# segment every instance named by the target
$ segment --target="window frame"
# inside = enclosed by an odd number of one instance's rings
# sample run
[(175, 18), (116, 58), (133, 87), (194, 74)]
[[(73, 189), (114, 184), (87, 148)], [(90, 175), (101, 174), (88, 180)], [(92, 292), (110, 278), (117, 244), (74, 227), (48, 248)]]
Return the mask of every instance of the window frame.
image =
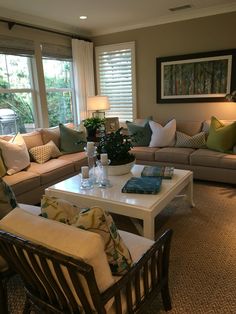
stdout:
[[(137, 105), (136, 84), (136, 70), (135, 49), (135, 42), (133, 41), (131, 42), (127, 42), (108, 45), (98, 46), (95, 47), (95, 53), (96, 73), (96, 78), (98, 94), (102, 93), (101, 92), (100, 86), (99, 65), (99, 55), (104, 52), (108, 52), (127, 49), (130, 49), (131, 53), (131, 64), (132, 92), (132, 117), (131, 121), (135, 120), (137, 117)], [(121, 120), (121, 123), (124, 123), (126, 121)]]
[[(79, 123), (78, 122), (78, 117), (76, 117), (76, 110), (75, 91), (74, 81), (73, 64), (73, 60), (66, 58), (58, 57), (50, 57), (42, 56), (42, 66), (44, 60), (45, 60), (66, 61), (71, 63), (71, 72), (70, 70), (71, 78), (70, 76), (71, 82), (71, 87), (63, 88), (47, 88), (45, 80), (44, 65), (43, 68), (43, 72), (45, 88), (46, 98), (46, 103), (48, 109), (47, 94), (47, 93), (54, 92), (71, 92), (72, 106), (72, 122), (75, 124)], [(49, 115), (48, 118), (49, 120)]]

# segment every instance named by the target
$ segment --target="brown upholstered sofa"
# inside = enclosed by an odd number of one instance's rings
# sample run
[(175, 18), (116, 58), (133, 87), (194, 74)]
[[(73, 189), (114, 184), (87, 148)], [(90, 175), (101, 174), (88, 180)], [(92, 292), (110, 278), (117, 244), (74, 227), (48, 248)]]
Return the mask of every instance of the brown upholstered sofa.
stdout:
[[(4, 181), (12, 187), (18, 202), (29, 204), (35, 204), (39, 203), (44, 192), (45, 188), (74, 175), (79, 173), (81, 167), (87, 163), (87, 159), (84, 152), (78, 152), (76, 153), (62, 155), (57, 158), (51, 159), (42, 164), (31, 161), (29, 166), (25, 169), (12, 175), (6, 175), (3, 177)], [(60, 136), (59, 128), (39, 129), (30, 133), (22, 134), (28, 150), (33, 147), (43, 145), (47, 143), (52, 139), (59, 148)], [(1, 139), (7, 140), (11, 139), (11, 136), (0, 136)]]
[[(236, 152), (233, 154), (228, 154), (215, 151), (204, 148), (197, 149), (191, 148), (176, 147), (166, 147), (162, 148), (152, 147), (134, 147), (132, 150), (136, 157), (136, 163), (150, 165), (170, 165), (180, 169), (185, 169), (193, 171), (194, 177), (196, 179), (215, 181), (233, 184), (236, 184)], [(203, 131), (208, 132), (210, 121), (199, 122), (193, 121), (177, 121), (177, 131), (185, 133), (191, 136)], [(222, 120), (223, 123), (228, 124), (234, 121)]]

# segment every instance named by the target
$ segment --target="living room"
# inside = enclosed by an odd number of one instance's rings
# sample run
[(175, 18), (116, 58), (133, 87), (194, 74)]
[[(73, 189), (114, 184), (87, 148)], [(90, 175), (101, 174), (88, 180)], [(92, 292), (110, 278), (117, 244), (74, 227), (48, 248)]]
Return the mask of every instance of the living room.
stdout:
[[(196, 207), (190, 208), (181, 198), (177, 198), (170, 203), (160, 215), (156, 222), (156, 236), (160, 235), (163, 231), (169, 228), (173, 229), (173, 240), (171, 246), (169, 283), (172, 300), (172, 309), (169, 313), (235, 313), (235, 266), (236, 257), (235, 253), (236, 239), (234, 235), (234, 228), (236, 217), (234, 210), (236, 202), (235, 184), (210, 181), (195, 180), (193, 186), (193, 194)], [(219, 6), (210, 14), (205, 13), (201, 15), (194, 11), (195, 16), (188, 17), (182, 14), (182, 19), (171, 21), (167, 19), (161, 22), (133, 23), (133, 25), (142, 25), (137, 27), (130, 25), (125, 29), (124, 21), (120, 26), (99, 34), (99, 28), (92, 33), (74, 32), (65, 27), (64, 32), (73, 34), (79, 38), (89, 40), (93, 43), (95, 48), (101, 46), (135, 42), (136, 102), (136, 108), (134, 118), (144, 119), (151, 116), (153, 120), (163, 125), (172, 119), (192, 123), (210, 120), (213, 115), (220, 120), (236, 120), (235, 102), (231, 101), (161, 102), (157, 102), (157, 73), (156, 58), (175, 56), (230, 50), (235, 49), (236, 41), (233, 31), (236, 26), (236, 7), (232, 0), (228, 5)], [(43, 19), (40, 24), (40, 17), (35, 17), (35, 23), (30, 23), (26, 16), (21, 17), (2, 4), (1, 17), (0, 28), (0, 35), (23, 42), (33, 41), (35, 49), (34, 56), (40, 60), (42, 53), (40, 45), (42, 43), (65, 47), (71, 49), (71, 37), (62, 35), (62, 25), (57, 29), (53, 27), (53, 21)], [(39, 93), (39, 104), (45, 110), (39, 111), (38, 119), (35, 124), (37, 128), (49, 128), (49, 121), (47, 114), (47, 96)], [(118, 227), (127, 231), (137, 233), (136, 229), (127, 217), (123, 219), (116, 214), (115, 217)], [(146, 307), (145, 313), (164, 313), (161, 301), (158, 297)], [(45, 90), (42, 69), (36, 62), (38, 77), (37, 91)], [(17, 309), (16, 295), (12, 294), (10, 298), (10, 313), (22, 313), (22, 309)], [(58, 34), (24, 26), (24, 24), (42, 28), (54, 29)], [(14, 291), (14, 281), (9, 288)], [(22, 300), (22, 294), (20, 287), (18, 292)], [(11, 25), (5, 21), (16, 21)], [(80, 111), (80, 118), (86, 117)], [(222, 174), (225, 179), (227, 183), (227, 175)], [(96, 78), (96, 63), (94, 65)], [(105, 8), (103, 14), (107, 14)]]

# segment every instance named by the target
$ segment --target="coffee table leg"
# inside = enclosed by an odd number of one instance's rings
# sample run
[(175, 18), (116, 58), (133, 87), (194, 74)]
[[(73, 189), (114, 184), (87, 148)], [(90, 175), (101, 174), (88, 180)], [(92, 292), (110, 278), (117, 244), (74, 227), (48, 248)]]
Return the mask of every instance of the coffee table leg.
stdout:
[(189, 180), (189, 182), (187, 186), (187, 198), (190, 203), (191, 207), (195, 207), (195, 204), (193, 198), (193, 178), (192, 176)]
[(143, 219), (143, 236), (146, 238), (148, 238), (152, 240), (155, 240), (155, 219), (154, 219), (151, 217), (145, 217), (147, 218)]

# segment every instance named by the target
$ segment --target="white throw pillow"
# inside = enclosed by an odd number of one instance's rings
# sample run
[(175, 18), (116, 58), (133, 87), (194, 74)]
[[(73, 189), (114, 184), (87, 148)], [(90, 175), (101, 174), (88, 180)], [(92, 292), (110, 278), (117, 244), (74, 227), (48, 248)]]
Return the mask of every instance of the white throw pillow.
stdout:
[(8, 142), (3, 140), (0, 140), (0, 148), (2, 152), (2, 156), (4, 160), (4, 162), (7, 168), (7, 174), (10, 175), (14, 174), (26, 168), (30, 163), (30, 159), (26, 144), (21, 134), (19, 132), (15, 137)]
[(167, 123), (164, 127), (158, 123), (153, 121), (149, 121), (150, 126), (152, 131), (151, 141), (150, 142), (149, 147), (162, 147), (173, 146), (175, 143), (176, 122), (176, 121), (177, 120), (173, 119)]

